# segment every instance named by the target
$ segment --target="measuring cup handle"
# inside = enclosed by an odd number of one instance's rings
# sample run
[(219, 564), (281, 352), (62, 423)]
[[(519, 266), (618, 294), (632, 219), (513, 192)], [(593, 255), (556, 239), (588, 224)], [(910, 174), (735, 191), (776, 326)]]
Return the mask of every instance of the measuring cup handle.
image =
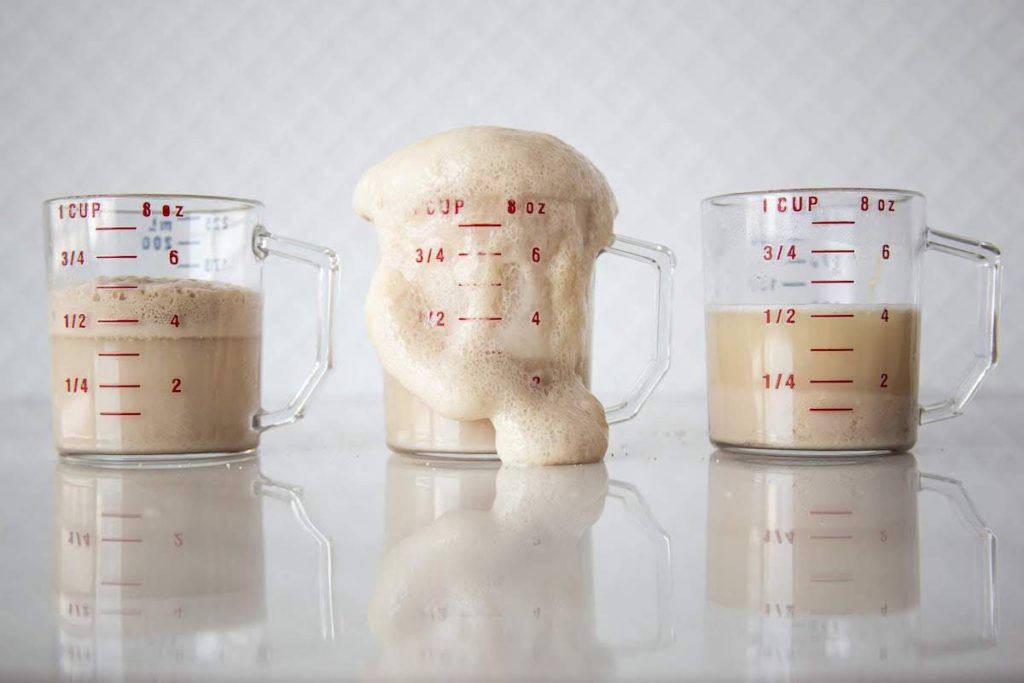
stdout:
[(273, 481), (262, 476), (254, 482), (254, 492), (287, 503), (302, 526), (314, 539), (317, 544), (318, 556), (318, 583), (321, 636), (324, 640), (333, 641), (335, 636), (335, 624), (333, 594), (333, 547), (330, 539), (316, 527), (309, 517), (302, 501), (301, 488)]
[(958, 416), (973, 397), (984, 379), (998, 361), (998, 326), (1001, 297), (1001, 274), (1000, 251), (995, 245), (961, 236), (930, 229), (927, 232), (926, 248), (971, 261), (985, 269), (985, 277), (981, 289), (981, 315), (977, 329), (973, 362), (951, 395), (943, 401), (923, 406), (920, 412), (920, 423), (925, 424)]
[(632, 388), (623, 400), (605, 408), (606, 418), (609, 424), (625, 421), (635, 417), (669, 369), (671, 351), (672, 287), (675, 256), (668, 247), (625, 236), (615, 236), (613, 243), (602, 252), (638, 261), (655, 268), (658, 274), (657, 291), (657, 322), (654, 353)]
[(254, 417), (254, 427), (260, 431), (292, 423), (301, 418), (310, 399), (328, 372), (333, 366), (333, 345), (334, 311), (339, 264), (336, 253), (331, 249), (296, 240), (276, 236), (258, 227), (254, 234), (253, 249), (260, 258), (274, 255), (315, 267), (318, 271), (318, 315), (316, 353), (316, 362), (303, 384), (284, 408), (271, 411), (262, 411)]
[(963, 643), (945, 642), (926, 646), (922, 645), (922, 649), (934, 652), (946, 652), (971, 649), (979, 644), (986, 645), (995, 643), (998, 633), (998, 622), (995, 569), (996, 559), (996, 535), (986, 524), (960, 481), (952, 478), (926, 473), (919, 473), (919, 489), (935, 492), (947, 499), (974, 534), (979, 548), (979, 566), (978, 570), (980, 582), (979, 596), (981, 620), (980, 640)]
[(627, 511), (654, 546), (656, 555), (656, 592), (657, 634), (652, 640), (622, 643), (617, 648), (625, 653), (632, 651), (638, 652), (659, 648), (674, 641), (674, 627), (672, 615), (673, 586), (672, 581), (671, 539), (655, 518), (646, 502), (637, 489), (631, 484), (617, 480), (609, 480), (608, 497), (621, 501)]

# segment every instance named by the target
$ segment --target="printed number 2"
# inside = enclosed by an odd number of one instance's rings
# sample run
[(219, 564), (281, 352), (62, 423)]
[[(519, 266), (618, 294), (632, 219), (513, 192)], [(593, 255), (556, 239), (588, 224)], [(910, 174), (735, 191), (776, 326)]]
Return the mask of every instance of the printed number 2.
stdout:
[(171, 393), (181, 393), (181, 386), (182, 382), (180, 378), (172, 378), (172, 386)]

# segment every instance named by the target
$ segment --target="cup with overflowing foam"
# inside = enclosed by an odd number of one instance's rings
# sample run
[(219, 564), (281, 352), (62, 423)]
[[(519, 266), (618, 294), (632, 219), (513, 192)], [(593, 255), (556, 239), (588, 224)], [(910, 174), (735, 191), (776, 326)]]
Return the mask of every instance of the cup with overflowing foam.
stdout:
[(551, 135), (480, 126), (449, 131), (401, 149), (367, 171), (355, 189), (356, 212), (376, 225), (381, 255), (367, 298), (366, 321), (370, 337), (386, 372), (388, 441), (394, 451), (457, 455), (497, 452), (504, 462), (514, 464), (562, 464), (601, 461), (608, 446), (608, 426), (603, 405), (589, 391), (592, 318), (591, 297), (594, 259), (614, 243), (613, 222), (618, 207), (603, 174), (581, 153)]

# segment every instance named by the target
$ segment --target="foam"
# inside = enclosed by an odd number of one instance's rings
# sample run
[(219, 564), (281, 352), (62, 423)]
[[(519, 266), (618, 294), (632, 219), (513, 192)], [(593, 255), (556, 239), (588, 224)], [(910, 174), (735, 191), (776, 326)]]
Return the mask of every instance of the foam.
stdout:
[[(594, 259), (611, 242), (616, 205), (607, 181), (592, 163), (570, 146), (547, 134), (478, 126), (445, 132), (402, 149), (367, 171), (354, 191), (356, 212), (377, 226), (381, 257), (369, 291), (366, 316), (369, 335), (387, 372), (442, 416), (457, 420), (490, 419), (494, 426), (496, 450), (504, 462), (515, 464), (557, 464), (591, 462), (602, 459), (608, 444), (604, 409), (588, 390), (591, 279)], [(425, 211), (431, 201), (458, 197), (466, 202), (459, 221), (502, 219), (499, 230), (457, 230), (451, 217)], [(505, 212), (507, 198), (545, 203), (545, 218)], [(427, 268), (410, 257), (418, 248), (445, 247), (449, 261)], [(422, 312), (439, 309), (449, 312), (444, 329), (424, 325)], [(466, 317), (500, 315), (498, 324), (459, 323), (453, 312)], [(500, 253), (503, 257), (457, 260), (458, 251)], [(530, 262), (530, 252), (536, 245), (544, 256), (538, 266)], [(534, 310), (541, 312), (541, 326), (528, 324)]]
[[(75, 286), (50, 291), (51, 383), (54, 417), (54, 441), (63, 453), (135, 453), (238, 452), (256, 447), (259, 438), (251, 419), (259, 410), (261, 326), (261, 293), (229, 284), (188, 279), (160, 279), (137, 277), (100, 277)], [(70, 393), (64, 388), (68, 377), (87, 380), (93, 390)], [(65, 327), (64, 315), (84, 316), (85, 326)], [(131, 385), (100, 390), (101, 383)], [(103, 320), (138, 322), (105, 324)], [(99, 289), (114, 286), (135, 289)]]
[[(134, 338), (257, 337), (261, 335), (261, 317), (262, 295), (258, 291), (220, 282), (191, 279), (156, 278), (130, 276), (120, 277), (99, 276), (79, 285), (55, 289), (50, 292), (50, 311), (49, 328), (51, 336)], [(69, 329), (65, 326), (64, 315), (70, 313), (84, 313), (87, 317), (86, 328)], [(128, 325), (100, 324), (96, 321), (105, 319), (132, 319), (140, 322)], [(99, 289), (113, 286), (138, 288), (134, 289)], [(177, 327), (169, 322), (176, 314), (179, 320)]]

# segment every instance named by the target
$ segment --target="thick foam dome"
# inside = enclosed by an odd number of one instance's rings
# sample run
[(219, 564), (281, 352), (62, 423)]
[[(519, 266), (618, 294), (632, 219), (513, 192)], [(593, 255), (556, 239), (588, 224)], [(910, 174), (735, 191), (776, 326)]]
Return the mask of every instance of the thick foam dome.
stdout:
[(579, 152), (549, 135), (497, 128), (471, 128), (444, 133), (401, 150), (368, 171), (355, 192), (356, 210), (377, 225), (381, 257), (367, 296), (367, 331), (387, 372), (406, 389), (446, 419), (467, 421), (489, 419), (494, 427), (496, 453), (508, 464), (563, 464), (601, 461), (608, 445), (604, 408), (588, 390), (591, 282), (594, 260), (613, 239), (614, 198), (602, 174)]
[(507, 196), (542, 195), (549, 198), (593, 202), (598, 213), (596, 223), (610, 222), (618, 212), (614, 196), (605, 178), (592, 162), (571, 146), (548, 134), (497, 127), (482, 126), (456, 129), (437, 134), (400, 149), (364, 173), (354, 192), (354, 208), (362, 218), (377, 223), (382, 210), (404, 207), (427, 198), (447, 196)]
[[(56, 289), (50, 292), (50, 334), (56, 336), (89, 337), (151, 337), (158, 338), (213, 337), (260, 337), (262, 296), (259, 291), (215, 281), (127, 276), (123, 277), (100, 276), (79, 285)], [(68, 329), (63, 316), (71, 314), (85, 314), (86, 327)], [(137, 320), (131, 324), (102, 324), (100, 320)], [(177, 325), (170, 323), (176, 315)]]

